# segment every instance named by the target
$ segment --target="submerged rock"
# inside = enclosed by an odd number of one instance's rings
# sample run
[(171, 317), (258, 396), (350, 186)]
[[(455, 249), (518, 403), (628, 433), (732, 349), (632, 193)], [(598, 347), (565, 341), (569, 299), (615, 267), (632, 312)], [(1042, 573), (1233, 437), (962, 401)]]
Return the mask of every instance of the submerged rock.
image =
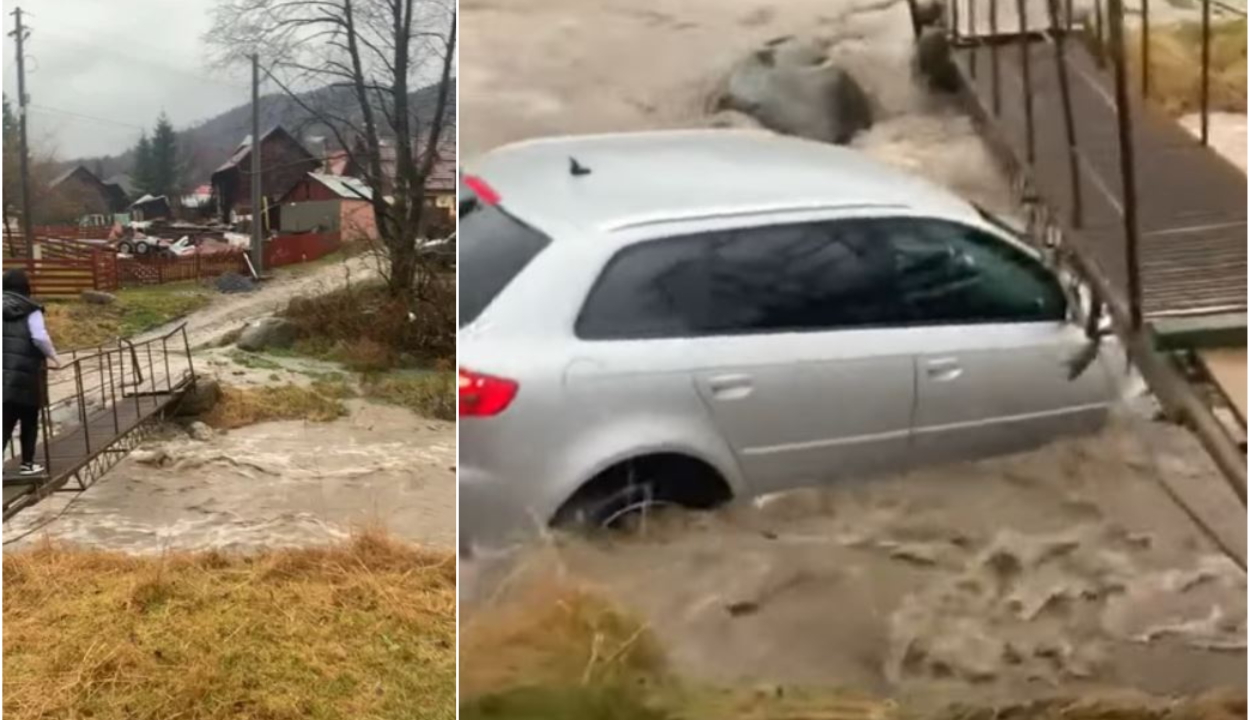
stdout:
[(248, 325), (243, 331), (236, 343), (238, 348), (249, 351), (257, 351), (267, 348), (288, 348), (293, 345), (298, 335), (298, 330), (294, 324), (283, 318), (269, 317)]
[(783, 38), (769, 43), (740, 62), (731, 72), (722, 95), (717, 102), (718, 110), (732, 110), (748, 115), (774, 131), (829, 143), (846, 144), (858, 133), (871, 127), (873, 120), (872, 107), (866, 92), (848, 72), (829, 63), (823, 50), (815, 42), (793, 38)]

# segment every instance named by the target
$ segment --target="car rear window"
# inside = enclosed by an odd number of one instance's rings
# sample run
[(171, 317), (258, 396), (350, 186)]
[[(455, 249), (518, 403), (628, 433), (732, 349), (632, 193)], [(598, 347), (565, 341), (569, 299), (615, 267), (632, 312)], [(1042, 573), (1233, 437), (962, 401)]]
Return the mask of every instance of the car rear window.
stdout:
[(459, 326), (464, 327), (474, 322), (499, 294), (550, 242), (549, 237), (512, 217), (498, 207), (475, 203), (472, 208), (460, 217), (458, 261), (459, 267), (458, 282)]

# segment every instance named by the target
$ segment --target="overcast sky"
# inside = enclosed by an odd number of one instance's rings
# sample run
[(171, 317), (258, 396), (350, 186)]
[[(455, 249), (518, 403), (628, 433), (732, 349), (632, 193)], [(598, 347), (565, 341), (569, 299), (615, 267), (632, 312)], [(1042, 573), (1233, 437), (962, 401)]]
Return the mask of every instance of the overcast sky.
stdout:
[(27, 44), (27, 88), (31, 103), (30, 136), (34, 149), (53, 148), (61, 159), (119, 153), (134, 145), (142, 128), (150, 128), (163, 110), (179, 130), (251, 100), (246, 69), (231, 76), (205, 67), (207, 51), (201, 39), (210, 24), (209, 10), (214, 0), (4, 0), (3, 89), (16, 105), (17, 81), (14, 40), (7, 35), (14, 28), (13, 8), (20, 3), (32, 32)]

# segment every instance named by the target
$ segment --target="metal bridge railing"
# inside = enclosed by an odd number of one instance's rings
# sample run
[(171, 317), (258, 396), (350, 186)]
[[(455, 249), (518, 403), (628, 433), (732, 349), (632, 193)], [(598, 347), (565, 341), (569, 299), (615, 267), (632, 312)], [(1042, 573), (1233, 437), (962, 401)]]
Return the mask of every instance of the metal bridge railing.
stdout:
[[(45, 401), (41, 408), (40, 439), (43, 463), (50, 474), (55, 472), (52, 449), (59, 440), (58, 453), (73, 453), (69, 464), (79, 466), (110, 450), (118, 440), (159, 409), (161, 399), (173, 395), (194, 380), (195, 374), (188, 337), (184, 323), (163, 335), (140, 341), (120, 339), (114, 344), (71, 350), (62, 354), (63, 366), (48, 372), (44, 395)], [(10, 444), (7, 459), (18, 457), (20, 443), (15, 436)]]

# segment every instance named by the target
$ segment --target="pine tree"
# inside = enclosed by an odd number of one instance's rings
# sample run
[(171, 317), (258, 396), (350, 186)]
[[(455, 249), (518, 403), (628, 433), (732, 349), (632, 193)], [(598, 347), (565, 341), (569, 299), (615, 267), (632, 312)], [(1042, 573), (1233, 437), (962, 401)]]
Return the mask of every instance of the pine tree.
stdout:
[(141, 193), (154, 194), (155, 178), (152, 144), (145, 131), (141, 136), (135, 149), (132, 179), (135, 185)]
[(157, 196), (165, 195), (173, 199), (181, 189), (183, 173), (178, 151), (177, 138), (172, 123), (163, 112), (155, 125), (151, 146), (153, 190), (148, 191)]

